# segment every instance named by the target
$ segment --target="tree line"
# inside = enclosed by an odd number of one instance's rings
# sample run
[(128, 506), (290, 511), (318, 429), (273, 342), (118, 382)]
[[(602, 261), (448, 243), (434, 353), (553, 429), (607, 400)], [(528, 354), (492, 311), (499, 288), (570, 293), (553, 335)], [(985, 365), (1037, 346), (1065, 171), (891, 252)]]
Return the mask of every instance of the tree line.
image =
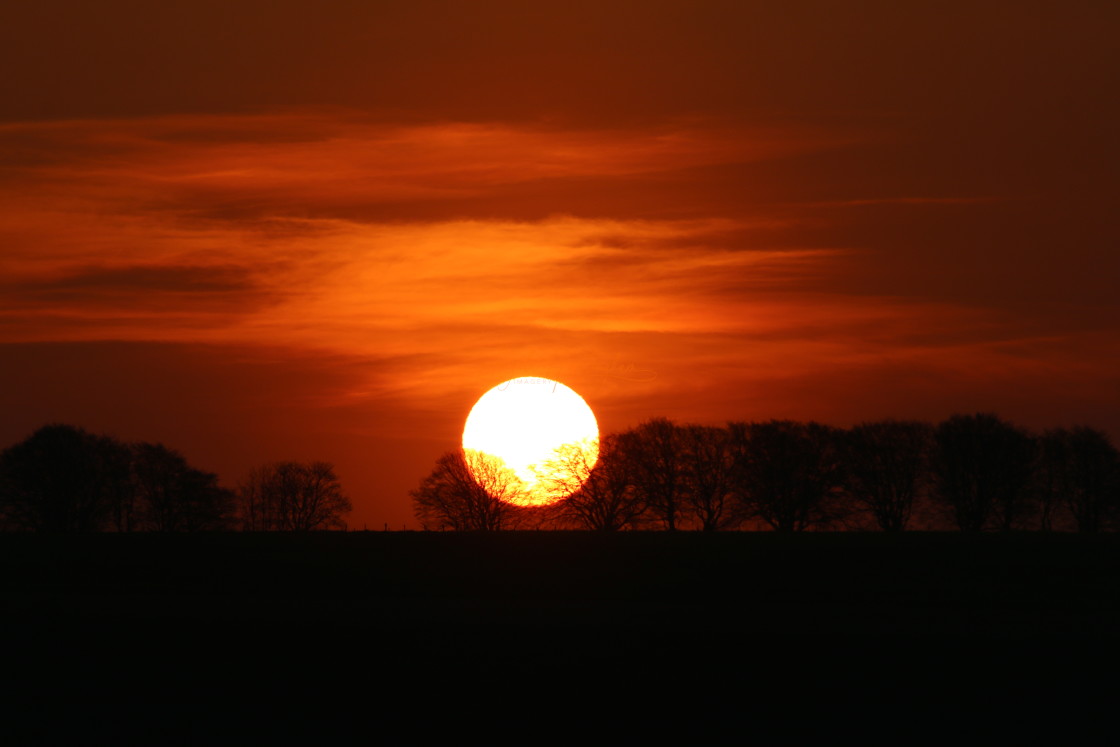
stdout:
[(257, 467), (235, 491), (220, 486), (217, 475), (192, 467), (179, 452), (158, 443), (126, 443), (106, 435), (98, 435), (70, 425), (54, 424), (41, 427), (25, 440), (0, 452), (0, 529), (60, 533), (107, 531), (118, 532), (178, 532), (243, 530), (254, 531), (304, 531), (346, 528), (344, 517), (352, 508), (329, 462), (274, 462)]
[(769, 529), (773, 531), (955, 529), (966, 532), (1057, 529), (1093, 532), (1116, 529), (1120, 515), (1120, 454), (1103, 431), (1083, 426), (1033, 433), (990, 413), (953, 416), (938, 424), (892, 420), (863, 423), (847, 429), (795, 421), (735, 422), (719, 427), (675, 423), (665, 418), (652, 419), (624, 432), (604, 435), (599, 441), (597, 462), (584, 444), (565, 448), (552, 462), (538, 466), (538, 476), (557, 502), (545, 508), (525, 508), (505, 501), (523, 486), (499, 461), (479, 453), (447, 452), (411, 496), (414, 513), (425, 530), (491, 530), (525, 528), (577, 528), (602, 531), (637, 529), (702, 530)]

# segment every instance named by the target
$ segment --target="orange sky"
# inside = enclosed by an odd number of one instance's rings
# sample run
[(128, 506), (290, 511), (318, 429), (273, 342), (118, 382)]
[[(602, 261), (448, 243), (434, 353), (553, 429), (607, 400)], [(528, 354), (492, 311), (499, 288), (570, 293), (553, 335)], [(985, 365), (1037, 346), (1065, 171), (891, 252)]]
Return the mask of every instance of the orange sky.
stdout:
[(943, 418), (955, 412), (993, 410), (1032, 428), (1089, 423), (1120, 437), (1120, 322), (1117, 199), (1117, 9), (1113, 4), (947, 3), (705, 3), (687, 2), (543, 3), (142, 3), (43, 2), (15, 11), (0, 35), (0, 366), (0, 447), (16, 442), (47, 421), (63, 421), (124, 438), (163, 441), (233, 486), (262, 460), (332, 460), (356, 505), (352, 526), (415, 526), (406, 494), (457, 439), (473, 400), (503, 379), (532, 374), (562, 380), (584, 396), (608, 431), (658, 416), (703, 423), (783, 417), (847, 424), (880, 417)]

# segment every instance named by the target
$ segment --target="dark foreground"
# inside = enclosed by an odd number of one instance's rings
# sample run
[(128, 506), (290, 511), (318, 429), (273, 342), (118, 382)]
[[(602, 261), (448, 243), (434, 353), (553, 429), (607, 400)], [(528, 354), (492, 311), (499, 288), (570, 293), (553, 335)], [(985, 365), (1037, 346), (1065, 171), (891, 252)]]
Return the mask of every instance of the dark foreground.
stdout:
[(599, 735), (589, 743), (667, 736), (688, 743), (735, 742), (763, 735), (795, 742), (813, 735), (876, 732), (896, 742), (1053, 735), (1064, 740), (1102, 721), (1115, 709), (1120, 619), (1120, 537), (821, 534), (631, 534), (609, 537), (578, 533), (527, 532), (490, 535), (385, 533), (170, 536), (102, 535), (75, 537), (0, 535), (4, 707), (40, 728), (20, 744), (84, 735), (80, 742), (104, 743), (120, 731), (140, 729), (151, 743), (232, 743), (295, 736), (304, 741), (426, 742), (438, 732), (520, 743), (568, 741), (564, 735)]

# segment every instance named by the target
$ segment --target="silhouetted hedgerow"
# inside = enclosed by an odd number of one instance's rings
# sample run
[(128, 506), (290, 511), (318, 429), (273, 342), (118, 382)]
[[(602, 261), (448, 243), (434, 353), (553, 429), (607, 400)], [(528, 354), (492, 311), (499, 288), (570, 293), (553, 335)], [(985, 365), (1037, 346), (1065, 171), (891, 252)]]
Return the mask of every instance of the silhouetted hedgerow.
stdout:
[[(676, 424), (665, 418), (654, 418), (622, 433), (604, 435), (598, 464), (573, 464), (573, 455), (559, 455), (556, 463), (542, 467), (542, 474), (552, 474), (560, 501), (549, 510), (518, 513), (517, 527), (572, 528), (612, 531), (642, 529), (697, 530), (768, 529), (779, 532), (858, 529), (897, 532), (909, 529), (957, 529), (964, 532), (1071, 529), (1087, 532), (1115, 529), (1120, 515), (1120, 454), (1103, 432), (1087, 427), (1056, 429), (1037, 436), (992, 414), (954, 415), (940, 424), (890, 420), (861, 423), (847, 429), (792, 421), (732, 422), (723, 427)], [(509, 521), (483, 522), (476, 518), (479, 486), (465, 470), (453, 481), (447, 468), (457, 455), (450, 451), (412, 497), (415, 513), (427, 529), (511, 529)], [(559, 463), (565, 463), (579, 480), (556, 478)]]
[(231, 492), (219, 486), (216, 475), (190, 467), (181, 454), (160, 444), (142, 443), (129, 444), (70, 425), (54, 424), (42, 427), (26, 439), (0, 452), (0, 521), (5, 529), (58, 533), (105, 531), (148, 531), (171, 532), (232, 529), (234, 522), (234, 498)]

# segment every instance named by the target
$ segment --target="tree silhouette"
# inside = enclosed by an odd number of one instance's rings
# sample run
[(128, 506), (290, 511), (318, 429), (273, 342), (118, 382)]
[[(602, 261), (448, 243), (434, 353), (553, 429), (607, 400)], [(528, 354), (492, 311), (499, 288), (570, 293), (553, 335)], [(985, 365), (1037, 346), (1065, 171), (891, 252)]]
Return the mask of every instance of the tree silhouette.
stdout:
[(303, 463), (287, 461), (267, 464), (253, 470), (248, 479), (240, 488), (240, 495), (243, 529), (250, 531), (308, 531), (328, 529), (346, 529), (344, 515), (352, 510), (351, 502), (344, 494), (331, 464), (324, 462)]
[(160, 444), (140, 443), (132, 447), (132, 467), (136, 502), (140, 510), (139, 525), (146, 529), (163, 532), (227, 530), (233, 515), (235, 499), (232, 492), (220, 487), (216, 475), (192, 468), (181, 454)]
[(757, 517), (778, 532), (793, 532), (827, 524), (836, 518), (835, 509), (830, 500), (842, 485), (836, 450), (834, 429), (815, 423), (806, 424), (789, 421), (770, 421), (761, 423), (731, 423), (732, 438), (738, 442), (736, 449), (738, 460), (735, 471), (737, 494), (741, 496), (748, 514)]
[(1034, 447), (1032, 438), (1025, 431), (991, 414), (980, 413), (973, 415), (955, 415), (936, 427), (933, 465), (935, 495), (948, 510), (959, 529), (968, 532), (979, 532), (992, 522), (1001, 530), (1010, 530), (1022, 517), (1026, 510), (1028, 482), (1031, 474)]
[(460, 450), (446, 453), (438, 459), (433, 470), (411, 494), (414, 514), (425, 530), (492, 531), (509, 528), (519, 514), (518, 508), (512, 504), (524, 498), (524, 486), (519, 477), (498, 458), (475, 450)]
[(11, 528), (44, 532), (87, 532), (100, 530), (110, 525), (110, 519), (123, 501), (129, 500), (131, 489), (129, 474), (129, 448), (111, 438), (92, 434), (83, 429), (68, 425), (52, 424), (39, 429), (25, 440), (0, 452), (0, 484), (4, 492), (0, 499), (5, 524)]
[(686, 465), (678, 427), (666, 418), (657, 418), (645, 422), (633, 429), (627, 439), (627, 452), (631, 460), (633, 484), (647, 507), (650, 515), (660, 521), (663, 527), (670, 531), (676, 530), (681, 521), (686, 498)]
[[(558, 500), (553, 506), (531, 509), (520, 505), (525, 485), (498, 458), (452, 451), (441, 457), (432, 473), (411, 493), (415, 514), (426, 529), (490, 530), (543, 525), (613, 531), (651, 523), (670, 531), (686, 527), (712, 531), (733, 528), (752, 518), (780, 533), (851, 526), (847, 519), (857, 510), (887, 532), (903, 532), (926, 497), (942, 508), (962, 531), (1026, 527), (1034, 495), (1042, 508), (1042, 526), (1048, 528), (1056, 506), (1061, 506), (1082, 532), (1100, 531), (1120, 516), (1120, 454), (1103, 433), (1087, 428), (1051, 431), (1042, 439), (991, 414), (955, 415), (937, 426), (916, 421), (865, 422), (846, 431), (813, 422), (731, 422), (725, 428), (676, 424), (665, 418), (652, 419), (628, 431), (601, 437), (597, 463), (588, 449), (572, 445), (536, 469), (539, 481)], [(466, 460), (476, 460), (473, 474)]]
[[(1106, 434), (1098, 430), (1082, 426), (1071, 429), (1055, 429), (1045, 432), (1040, 440), (1039, 463), (1044, 495), (1058, 497), (1068, 510), (1079, 532), (1098, 532), (1106, 526), (1115, 514), (1120, 501), (1120, 456)], [(1044, 510), (1050, 507), (1051, 500), (1046, 500)]]
[(632, 484), (632, 463), (626, 450), (627, 434), (607, 434), (597, 441), (598, 460), (593, 463), (591, 457), (594, 452), (588, 449), (586, 444), (571, 444), (561, 449), (555, 459), (543, 466), (542, 475), (549, 490), (560, 499), (556, 509), (561, 519), (586, 529), (606, 532), (635, 528), (646, 507)]
[(904, 531), (910, 519), (918, 492), (928, 472), (928, 463), (933, 434), (932, 425), (917, 421), (884, 421), (857, 425), (840, 436), (845, 489), (852, 499), (872, 514), (881, 530), (893, 532)]
[(1039, 436), (1030, 486), (1030, 496), (1034, 505), (1039, 528), (1043, 531), (1051, 531), (1066, 513), (1066, 505), (1064, 493), (1066, 478), (1065, 460), (1069, 458), (1068, 441), (1066, 437), (1069, 433), (1064, 429), (1052, 429)]
[(714, 531), (728, 528), (742, 522), (741, 504), (734, 500), (733, 489), (734, 457), (730, 432), (724, 428), (696, 425), (686, 425), (679, 428), (678, 437), (684, 461), (685, 502), (703, 531)]

